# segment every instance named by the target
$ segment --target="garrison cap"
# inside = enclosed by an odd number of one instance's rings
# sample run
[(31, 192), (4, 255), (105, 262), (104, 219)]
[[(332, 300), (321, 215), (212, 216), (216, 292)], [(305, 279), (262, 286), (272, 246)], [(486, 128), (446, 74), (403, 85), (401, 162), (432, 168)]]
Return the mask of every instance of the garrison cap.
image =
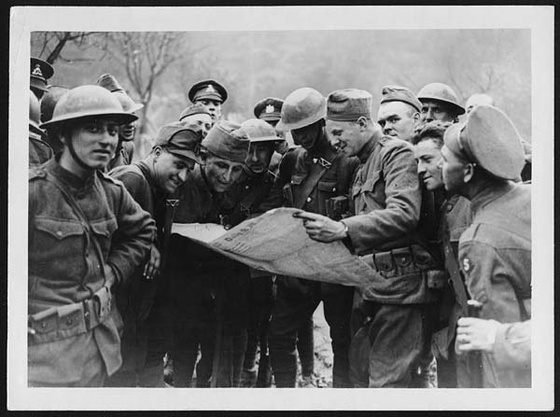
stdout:
[(246, 159), (249, 150), (250, 142), (248, 135), (239, 124), (225, 120), (220, 120), (210, 129), (201, 144), (204, 149), (216, 156), (234, 162), (243, 163)]
[(475, 93), (468, 98), (465, 107), (467, 109), (467, 113), (471, 111), (473, 107), (483, 104), (490, 105), (494, 106), (494, 99), (490, 96), (486, 94), (482, 93)]
[(276, 131), (269, 123), (262, 119), (249, 119), (242, 123), (241, 127), (247, 134), (249, 138), (251, 143), (260, 142), (283, 141), (284, 139), (277, 136)]
[(336, 90), (330, 93), (327, 99), (327, 120), (340, 121), (355, 121), (361, 117), (365, 117), (371, 120), (372, 96), (368, 91), (351, 88), (349, 89)]
[(116, 78), (112, 75), (107, 73), (102, 75), (97, 79), (97, 84), (115, 94), (121, 104), (125, 112), (133, 113), (138, 110), (144, 107), (143, 104), (134, 102), (130, 96), (126, 92), (123, 87), (119, 84)]
[(389, 85), (383, 87), (381, 92), (382, 96), (380, 103), (382, 104), (387, 102), (398, 101), (406, 103), (412, 106), (419, 112), (421, 111), (422, 104), (412, 92), (412, 91), (405, 87), (394, 85)]
[(256, 118), (272, 122), (280, 120), (281, 116), (281, 110), (284, 102), (280, 99), (271, 97), (269, 97), (262, 100), (257, 103), (254, 108), (254, 114)]
[(199, 103), (195, 103), (190, 105), (182, 111), (180, 115), (179, 120), (180, 121), (187, 117), (197, 114), (206, 114), (210, 116), (211, 116), (210, 112), (206, 109), (206, 107)]
[(417, 97), (421, 102), (424, 100), (435, 100), (450, 104), (456, 111), (458, 116), (465, 113), (465, 109), (458, 104), (458, 98), (455, 92), (452, 88), (445, 84), (436, 82), (425, 85), (418, 93)]
[(215, 100), (224, 103), (227, 99), (228, 95), (226, 89), (222, 85), (217, 82), (213, 80), (204, 80), (196, 83), (191, 87), (188, 93), (188, 97), (193, 103), (198, 100), (206, 99)]
[(495, 107), (487, 105), (478, 105), (470, 112), (465, 122), (461, 124), (454, 124), (445, 131), (444, 138), (444, 143), (451, 151), (471, 162), (476, 163), (489, 172), (499, 178), (513, 180), (518, 179), (525, 162), (521, 137), (512, 122), (505, 113)]
[(47, 90), (47, 80), (53, 76), (54, 72), (54, 68), (47, 62), (35, 57), (31, 57), (31, 66), (30, 83), (30, 87), (46, 92)]
[(202, 132), (200, 126), (194, 124), (184, 125), (178, 122), (172, 122), (161, 127), (157, 133), (154, 146), (161, 146), (171, 153), (183, 157), (191, 159), (200, 164), (199, 149), (202, 138)]

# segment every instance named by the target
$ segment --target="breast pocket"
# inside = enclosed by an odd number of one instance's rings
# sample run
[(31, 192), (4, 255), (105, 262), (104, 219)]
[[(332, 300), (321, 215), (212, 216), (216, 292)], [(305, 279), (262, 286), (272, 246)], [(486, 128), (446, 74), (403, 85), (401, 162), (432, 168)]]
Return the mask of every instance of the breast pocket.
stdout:
[(378, 209), (381, 209), (385, 207), (385, 192), (384, 190), (382, 172), (379, 170), (372, 172), (365, 181), (361, 182), (355, 183), (352, 189), (352, 197), (355, 202), (357, 202), (357, 213), (368, 212)]
[(318, 190), (322, 193), (324, 193), (325, 198), (329, 198), (338, 195), (338, 191), (336, 181), (332, 181), (327, 180), (323, 181), (319, 181), (317, 185)]
[(36, 235), (34, 241), (34, 243), (44, 248), (49, 248), (54, 245), (58, 245), (63, 241), (68, 239), (73, 240), (79, 238), (84, 234), (84, 230), (81, 224), (76, 220), (62, 220), (54, 218), (42, 217), (36, 217), (34, 221)]
[(110, 249), (112, 237), (118, 227), (117, 222), (115, 218), (110, 218), (108, 219), (98, 220), (91, 222), (91, 227), (99, 243), (104, 254), (108, 254)]

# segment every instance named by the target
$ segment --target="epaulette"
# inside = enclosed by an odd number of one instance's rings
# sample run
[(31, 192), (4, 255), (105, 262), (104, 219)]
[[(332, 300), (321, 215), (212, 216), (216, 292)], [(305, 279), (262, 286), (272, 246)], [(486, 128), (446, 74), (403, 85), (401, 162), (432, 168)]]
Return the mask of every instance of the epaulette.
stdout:
[(29, 181), (30, 181), (41, 178), (46, 178), (47, 174), (43, 167), (39, 165), (40, 166), (33, 166), (29, 168)]

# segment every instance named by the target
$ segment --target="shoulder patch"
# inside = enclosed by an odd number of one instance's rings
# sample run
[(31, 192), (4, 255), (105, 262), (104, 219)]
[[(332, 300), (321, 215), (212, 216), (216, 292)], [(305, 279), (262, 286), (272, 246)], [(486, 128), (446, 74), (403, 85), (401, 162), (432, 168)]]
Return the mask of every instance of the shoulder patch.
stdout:
[(462, 269), (467, 273), (469, 272), (472, 266), (470, 259), (467, 257), (466, 256), (463, 260), (462, 265)]

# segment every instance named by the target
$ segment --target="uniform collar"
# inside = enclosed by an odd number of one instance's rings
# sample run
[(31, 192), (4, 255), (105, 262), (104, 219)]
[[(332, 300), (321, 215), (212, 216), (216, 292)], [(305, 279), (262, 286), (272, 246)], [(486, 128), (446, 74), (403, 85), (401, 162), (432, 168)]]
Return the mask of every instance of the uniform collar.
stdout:
[(357, 155), (361, 163), (364, 164), (367, 160), (379, 142), (379, 139), (383, 136), (381, 132), (376, 131), (364, 146), (361, 151)]
[(88, 176), (84, 179), (76, 175), (62, 167), (59, 163), (60, 155), (57, 157), (53, 158), (47, 162), (45, 169), (60, 180), (60, 181), (69, 186), (71, 191), (75, 192), (86, 191), (92, 187), (96, 176), (96, 171), (92, 170)]
[(495, 200), (514, 189), (516, 185), (511, 181), (495, 181), (489, 184), (489, 186), (485, 188), (476, 195), (475, 195), (471, 201), (471, 208), (473, 213), (477, 213), (480, 209), (481, 210), (490, 203)]

